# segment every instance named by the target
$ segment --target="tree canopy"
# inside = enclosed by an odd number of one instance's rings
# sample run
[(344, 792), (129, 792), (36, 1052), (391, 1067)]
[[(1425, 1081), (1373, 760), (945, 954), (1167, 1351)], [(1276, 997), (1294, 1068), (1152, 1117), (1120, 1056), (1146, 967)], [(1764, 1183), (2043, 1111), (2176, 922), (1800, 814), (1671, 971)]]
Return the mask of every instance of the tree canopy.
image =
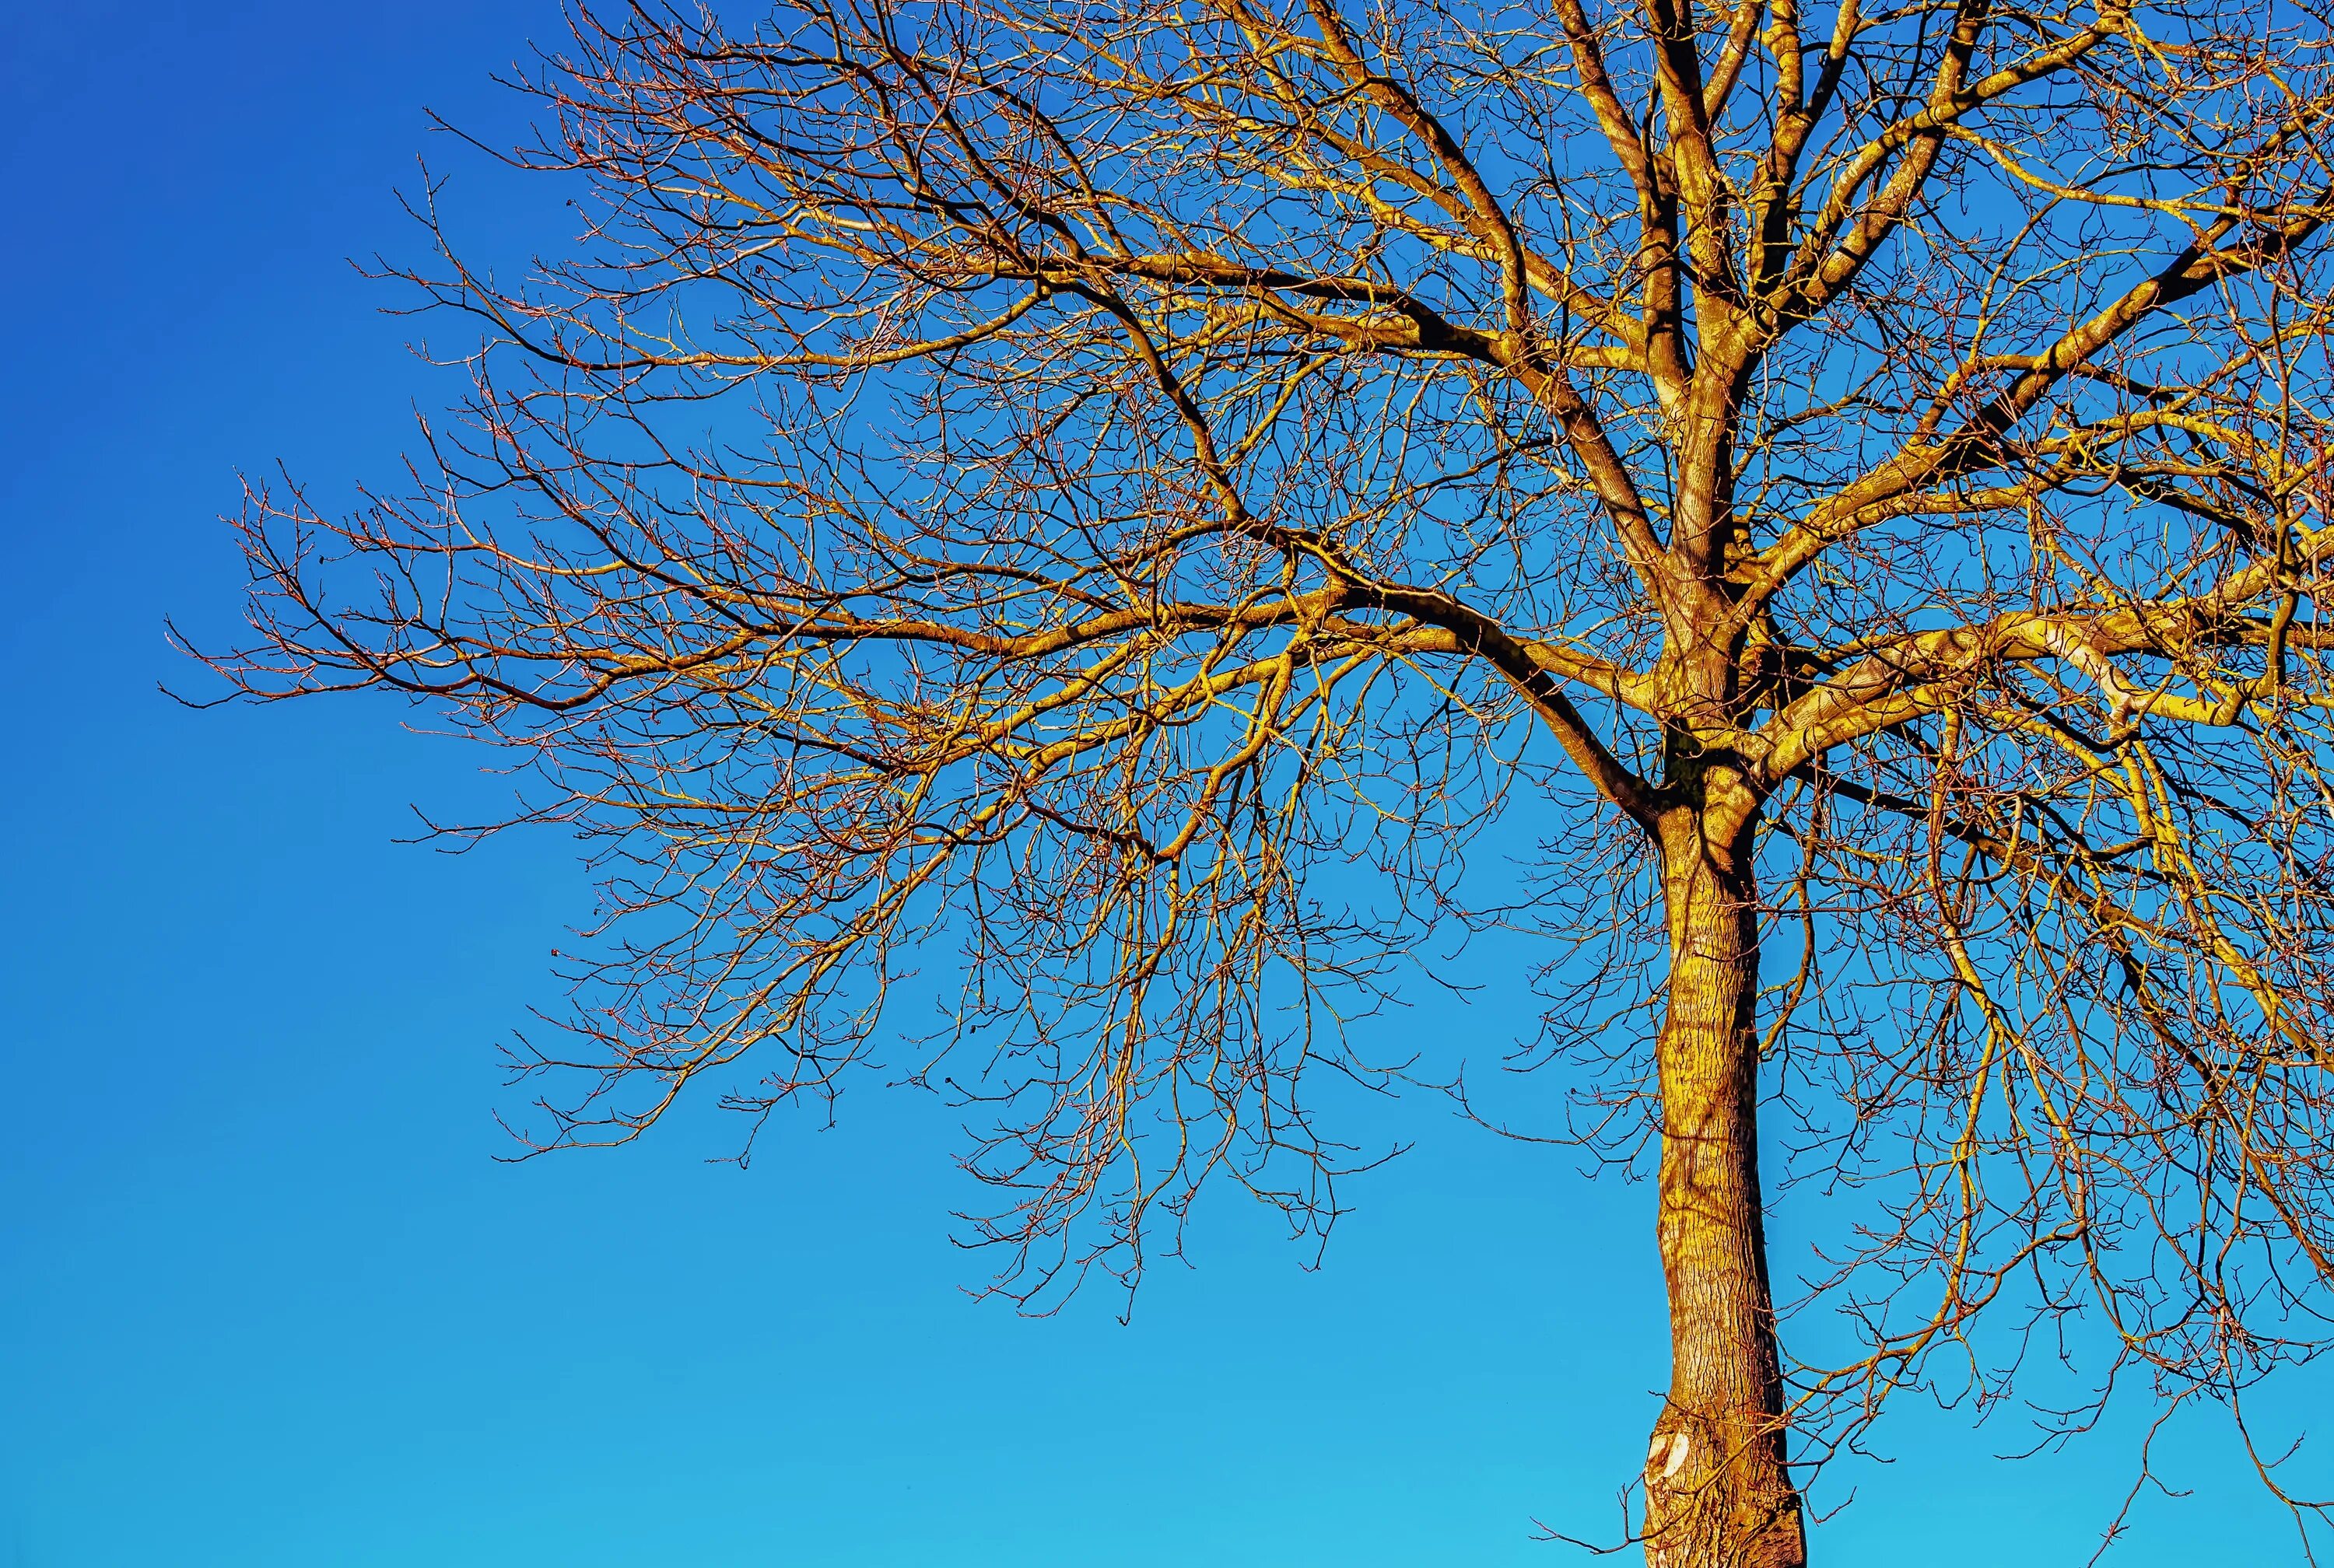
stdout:
[[(1097, 1263), (1127, 1275), (1216, 1177), (1321, 1226), (1349, 1152), (1313, 1112), (1324, 1077), (1394, 1082), (1430, 1021), (1371, 1012), (1414, 985), (1427, 937), (1496, 922), (1545, 938), (1548, 1030), (1509, 1063), (1565, 1075), (1574, 1139), (1617, 1161), (1656, 1159), (1679, 1369), (1644, 1480), (1655, 1563), (1799, 1563), (1799, 1492), (1896, 1390), (1999, 1399), (2035, 1335), (2082, 1337), (2099, 1397), (2136, 1378), (2165, 1406), (2223, 1401), (2323, 1345), (2334, 1264), (2334, 912), (2327, 670), (2329, 105), (2328, 20), (2303, 5), (1647, 0), (787, 0), (750, 28), (654, 9), (591, 14), (517, 82), (540, 102), (542, 139), (500, 155), (572, 190), (581, 232), (516, 274), (476, 263), (425, 205), (436, 259), (396, 275), (482, 331), (459, 417), (432, 428), (413, 484), (336, 516), (277, 486), (244, 508), (256, 637), (209, 659), (251, 697), (387, 688), (518, 756), (535, 788), (516, 822), (568, 823), (593, 840), (606, 885), (565, 1031), (521, 1053), (543, 1083), (535, 1147), (630, 1140), (701, 1076), (750, 1117), (836, 1089), (872, 1053), (967, 1103), (1008, 1291), (1040, 1305)], [(1831, 1246), (1767, 1273), (1760, 1118), (1770, 1188), (1842, 1217)], [(886, 995), (915, 966), (961, 976), (954, 1010), (901, 1046)], [(1809, 1361), (1776, 1347), (1776, 1312), (1843, 1314)], [(2262, 1475), (2307, 1518), (2264, 1444)]]

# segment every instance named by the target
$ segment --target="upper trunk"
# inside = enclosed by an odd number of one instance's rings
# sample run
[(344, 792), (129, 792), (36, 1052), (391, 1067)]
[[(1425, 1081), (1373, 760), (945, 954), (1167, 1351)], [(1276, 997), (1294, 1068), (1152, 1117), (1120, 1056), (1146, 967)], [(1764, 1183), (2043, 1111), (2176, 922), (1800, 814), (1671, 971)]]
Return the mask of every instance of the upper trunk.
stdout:
[(1782, 1387), (1765, 1249), (1757, 1154), (1759, 950), (1755, 879), (1750, 862), (1750, 809), (1713, 809), (1707, 796), (1698, 807), (1678, 807), (1662, 817), (1658, 830), (1671, 954), (1666, 1011), (1657, 1046), (1664, 1116), (1657, 1233), (1669, 1299), (1673, 1371), (1665, 1407), (1654, 1428), (1645, 1471), (1647, 1559), (1653, 1568), (1797, 1568), (1806, 1561), (1799, 1503), (1787, 1471)]

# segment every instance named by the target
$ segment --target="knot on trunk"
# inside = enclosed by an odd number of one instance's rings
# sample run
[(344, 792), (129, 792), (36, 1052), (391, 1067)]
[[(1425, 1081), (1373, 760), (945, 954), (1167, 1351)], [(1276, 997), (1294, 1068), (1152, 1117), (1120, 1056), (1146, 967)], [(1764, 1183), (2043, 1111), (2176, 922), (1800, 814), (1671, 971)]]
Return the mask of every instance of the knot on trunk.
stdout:
[(1804, 1568), (1806, 1554), (1799, 1503), (1781, 1464), (1782, 1435), (1776, 1418), (1753, 1409), (1697, 1414), (1673, 1405), (1665, 1410), (1653, 1431), (1644, 1470), (1646, 1496), (1644, 1529), (1647, 1568)]

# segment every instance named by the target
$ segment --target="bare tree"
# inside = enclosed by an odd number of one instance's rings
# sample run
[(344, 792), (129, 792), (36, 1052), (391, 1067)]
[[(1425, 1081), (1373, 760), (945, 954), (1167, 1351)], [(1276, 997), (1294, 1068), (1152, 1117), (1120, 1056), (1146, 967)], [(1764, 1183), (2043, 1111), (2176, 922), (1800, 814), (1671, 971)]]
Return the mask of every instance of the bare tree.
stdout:
[[(2328, 582), (2329, 29), (2313, 11), (2213, 0), (1688, 5), (1682, 0), (788, 0), (749, 33), (652, 10), (576, 17), (573, 46), (526, 72), (542, 137), (505, 157), (571, 185), (587, 226), (521, 279), (473, 267), (440, 231), (423, 303), (482, 322), (470, 397), (402, 492), (336, 519), (280, 489), (245, 507), (255, 638), (209, 660), (252, 698), (382, 687), (517, 755), (537, 783), (517, 821), (567, 822), (596, 841), (608, 890), (567, 1032), (519, 1063), (546, 1079), (535, 1148), (632, 1139), (702, 1074), (753, 1119), (844, 1081), (918, 956), (961, 949), (961, 999), (906, 1067), (973, 1105), (1004, 1290), (1041, 1305), (1097, 1264), (1128, 1276), (1219, 1176), (1319, 1227), (1350, 1153), (1314, 1120), (1325, 1081), (1398, 1076), (1399, 1029), (1350, 1024), (1420, 975), (1405, 958), (1428, 934), (1503, 921), (1546, 938), (1550, 1026), (1512, 1064), (1559, 1064), (1577, 1108), (1558, 1135), (1654, 1167), (1673, 1362), (1643, 1476), (1642, 1540), (1661, 1568), (1803, 1563), (1806, 1484), (1900, 1390), (1998, 1400), (2035, 1335), (2099, 1352), (2063, 1436), (2135, 1380), (2165, 1409), (2222, 1401), (2325, 1344), (2334, 1262), (2334, 812), (2320, 588)], [(1824, 1353), (1785, 1357), (1763, 1233), (1767, 1171), (1841, 1223), (1780, 1303)], [(1465, 852), (1499, 827), (1531, 885), (1500, 888)], [(2264, 1445), (2261, 1474), (2310, 1525)]]

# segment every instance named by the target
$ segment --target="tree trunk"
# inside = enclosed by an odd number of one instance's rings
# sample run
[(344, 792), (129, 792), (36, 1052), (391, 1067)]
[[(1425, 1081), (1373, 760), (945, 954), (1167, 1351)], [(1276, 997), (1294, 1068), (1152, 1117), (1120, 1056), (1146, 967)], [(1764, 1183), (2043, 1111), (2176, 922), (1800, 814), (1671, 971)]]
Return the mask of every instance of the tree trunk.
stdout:
[(1673, 1353), (1673, 1379), (1645, 1461), (1648, 1568), (1799, 1568), (1807, 1557), (1799, 1503), (1788, 1471), (1779, 1356), (1765, 1249), (1757, 1154), (1759, 953), (1754, 879), (1748, 845), (1753, 806), (1713, 810), (1708, 800), (1698, 809), (1678, 809), (1663, 817), (1659, 833), (1672, 962), (1657, 1053), (1664, 1115), (1657, 1235), (1667, 1287)]

